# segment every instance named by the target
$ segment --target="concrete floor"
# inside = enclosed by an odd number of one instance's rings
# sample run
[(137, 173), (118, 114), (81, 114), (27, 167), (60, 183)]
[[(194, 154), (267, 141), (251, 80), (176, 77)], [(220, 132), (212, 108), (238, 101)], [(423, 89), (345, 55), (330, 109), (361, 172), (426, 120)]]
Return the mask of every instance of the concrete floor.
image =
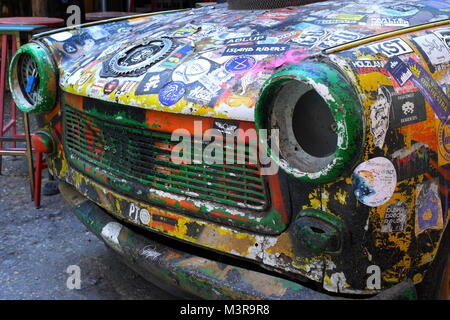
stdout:
[[(0, 300), (31, 299), (42, 299), (59, 300), (74, 299), (78, 300), (91, 299), (96, 300), (111, 299), (115, 300), (156, 299), (176, 299), (172, 295), (147, 282), (121, 262), (100, 240), (90, 233), (70, 211), (60, 195), (48, 197), (42, 196), (42, 209), (35, 209), (29, 192), (25, 157), (4, 157), (2, 174), (0, 178)], [(70, 273), (66, 272), (69, 265), (78, 265), (81, 271), (81, 289), (68, 289), (66, 283)]]

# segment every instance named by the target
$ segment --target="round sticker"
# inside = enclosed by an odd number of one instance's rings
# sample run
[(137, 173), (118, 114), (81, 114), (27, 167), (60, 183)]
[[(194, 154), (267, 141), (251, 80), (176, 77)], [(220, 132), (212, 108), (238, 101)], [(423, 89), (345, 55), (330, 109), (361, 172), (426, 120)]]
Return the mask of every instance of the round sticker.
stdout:
[(186, 91), (186, 84), (180, 81), (173, 81), (168, 83), (160, 90), (159, 95), (159, 101), (165, 106), (169, 106), (173, 105), (179, 101), (184, 95)]
[(150, 222), (150, 215), (148, 211), (149, 210), (143, 209), (140, 212), (140, 218), (141, 222), (145, 225), (148, 225)]
[(255, 66), (256, 62), (256, 58), (249, 56), (239, 56), (231, 59), (225, 64), (225, 68), (228, 72), (233, 73), (237, 73), (246, 71), (251, 69)]
[(108, 94), (107, 95), (113, 92), (117, 87), (119, 83), (119, 80), (115, 79), (111, 81), (107, 82), (104, 88), (104, 94)]
[(396, 172), (392, 162), (385, 158), (381, 157), (377, 157), (364, 162), (357, 166), (352, 175), (352, 182), (355, 195), (360, 202), (371, 207), (376, 207), (384, 204), (391, 198), (395, 190), (397, 179)]
[(187, 84), (192, 83), (200, 79), (204, 76), (209, 72), (211, 68), (211, 64), (208, 60), (202, 59), (197, 59), (184, 63), (177, 68), (175, 70), (172, 77), (174, 81), (181, 81)]

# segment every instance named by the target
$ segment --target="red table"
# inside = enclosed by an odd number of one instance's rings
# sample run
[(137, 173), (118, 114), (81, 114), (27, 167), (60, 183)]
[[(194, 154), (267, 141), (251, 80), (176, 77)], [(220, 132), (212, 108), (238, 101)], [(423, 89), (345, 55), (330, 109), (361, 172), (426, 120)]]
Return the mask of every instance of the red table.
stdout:
[(54, 28), (63, 27), (65, 23), (63, 19), (58, 18), (36, 17), (10, 17), (6, 18), (0, 18), (0, 24), (13, 25), (43, 25), (49, 28)]

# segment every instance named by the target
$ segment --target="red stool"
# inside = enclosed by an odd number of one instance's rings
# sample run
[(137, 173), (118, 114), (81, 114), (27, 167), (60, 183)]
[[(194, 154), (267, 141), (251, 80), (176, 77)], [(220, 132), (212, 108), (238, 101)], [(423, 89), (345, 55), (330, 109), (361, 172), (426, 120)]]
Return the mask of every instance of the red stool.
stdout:
[(38, 131), (32, 135), (32, 146), (35, 153), (36, 158), (35, 167), (35, 178), (34, 182), (35, 186), (34, 193), (34, 197), (35, 207), (40, 208), (41, 192), (42, 170), (48, 168), (48, 164), (44, 161), (43, 157), (43, 153), (49, 153), (53, 152), (54, 148), (52, 137), (44, 131)]
[[(39, 176), (39, 189), (35, 188), (35, 182), (33, 167), (32, 145), (30, 131), (28, 114), (24, 112), (24, 134), (17, 134), (16, 106), (13, 100), (11, 103), (11, 120), (3, 127), (5, 115), (5, 107), (4, 100), (6, 77), (6, 69), (8, 57), (9, 45), (9, 40), (11, 40), (11, 57), (20, 46), (20, 36), (24, 33), (28, 34), (46, 28), (60, 27), (64, 25), (64, 20), (55, 18), (25, 17), (13, 17), (11, 18), (0, 18), (1, 54), (0, 77), (0, 176), (1, 172), (2, 156), (6, 155), (17, 156), (26, 156), (27, 160), (29, 175), (30, 188), (32, 199), (36, 199), (36, 192), (40, 192), (40, 173)], [(26, 142), (26, 148), (17, 148), (16, 143), (22, 141)], [(44, 166), (42, 163), (42, 153), (40, 159), (40, 164), (36, 166), (42, 170)], [(2, 143), (12, 143), (10, 148), (4, 147)], [(7, 137), (5, 135), (11, 130), (11, 135)]]

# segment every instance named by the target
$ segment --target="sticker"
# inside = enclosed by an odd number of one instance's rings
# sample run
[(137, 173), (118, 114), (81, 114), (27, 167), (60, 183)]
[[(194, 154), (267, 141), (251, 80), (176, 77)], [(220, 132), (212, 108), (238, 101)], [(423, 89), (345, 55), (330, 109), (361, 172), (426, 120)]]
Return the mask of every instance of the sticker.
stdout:
[(49, 36), (53, 39), (60, 42), (65, 41), (69, 39), (73, 36), (72, 33), (66, 31), (64, 32), (60, 32)]
[(27, 80), (27, 84), (25, 90), (25, 92), (29, 93), (32, 92), (34, 87), (37, 82), (38, 78), (33, 76), (29, 76)]
[(415, 143), (409, 148), (402, 149), (395, 151), (392, 155), (392, 161), (396, 170), (397, 176), (397, 180), (401, 181), (415, 177), (421, 175), (430, 171), (430, 150), (428, 145), (421, 143)]
[(435, 113), (442, 123), (446, 122), (450, 114), (450, 98), (446, 95), (442, 89), (436, 82), (420, 64), (410, 58), (407, 63), (409, 68), (412, 72), (413, 76), (411, 80), (414, 84), (420, 91), (424, 97), (433, 109)]
[(370, 17), (367, 22), (369, 25), (377, 27), (409, 27), (410, 25), (409, 21), (402, 18), (388, 17), (380, 17), (376, 16), (378, 17)]
[(450, 48), (450, 29), (442, 29), (444, 30), (439, 29), (439, 30), (434, 31), (434, 34), (438, 36), (446, 45), (449, 50)]
[(417, 186), (416, 191), (415, 214), (416, 214), (415, 221), (415, 234), (417, 236), (429, 229), (436, 230), (443, 230), (443, 222), (442, 207), (438, 190), (438, 179), (433, 179)]
[(425, 99), (430, 105), (443, 124), (446, 121), (449, 115), (450, 99), (436, 82), (420, 64), (410, 58), (406, 64), (401, 59), (394, 57), (387, 64), (387, 69), (396, 81), (402, 86), (408, 81), (411, 80), (416, 87), (420, 90)]
[(290, 45), (282, 44), (263, 44), (259, 45), (254, 45), (230, 46), (226, 48), (223, 54), (225, 56), (229, 56), (245, 54), (252, 55), (272, 55), (281, 54), (289, 50)]
[(378, 157), (369, 160), (358, 165), (352, 175), (352, 182), (355, 195), (360, 202), (371, 207), (376, 207), (384, 204), (391, 198), (395, 190), (397, 181), (395, 169), (393, 165), (388, 159), (382, 157)]
[(234, 76), (229, 73), (223, 68), (218, 68), (210, 73), (205, 77), (199, 79), (199, 82), (208, 90), (212, 93), (216, 95), (219, 90), (221, 90), (221, 86)]
[(195, 48), (191, 45), (187, 45), (185, 46), (174, 53), (164, 61), (161, 65), (161, 66), (172, 67), (177, 66), (180, 62), (183, 59)]
[(397, 57), (393, 57), (387, 62), (386, 67), (387, 71), (389, 72), (400, 86), (404, 86), (411, 78), (413, 75), (411, 71), (406, 64), (404, 64), (402, 60)]
[(316, 24), (323, 25), (327, 25), (344, 24), (356, 24), (360, 22), (357, 20), (338, 19), (332, 19), (328, 18), (326, 19), (322, 19), (314, 20), (315, 25)]
[(401, 202), (395, 202), (387, 206), (382, 227), (381, 228), (381, 233), (396, 232), (404, 232), (406, 227), (408, 216), (408, 207), (405, 203)]
[(163, 72), (153, 72), (147, 73), (139, 84), (135, 92), (136, 96), (144, 95), (157, 94), (162, 88), (166, 83), (170, 81), (171, 71), (165, 71)]
[(126, 94), (132, 91), (132, 90), (138, 82), (136, 81), (127, 80), (123, 82), (121, 86), (117, 89), (116, 94), (117, 95)]
[(238, 73), (250, 70), (251, 69), (256, 65), (256, 60), (254, 57), (250, 56), (238, 56), (240, 57), (235, 57), (229, 60), (225, 65), (225, 70), (231, 73)]
[(384, 61), (380, 60), (354, 60), (350, 62), (352, 66), (356, 73), (361, 74), (366, 74), (376, 72), (386, 74), (385, 64)]
[(205, 106), (213, 108), (220, 96), (223, 89), (216, 93), (211, 92), (201, 84), (192, 84), (187, 90), (185, 98), (187, 101), (192, 102), (198, 105)]
[(163, 87), (159, 93), (159, 100), (163, 106), (171, 106), (178, 102), (184, 95), (186, 90), (186, 84), (180, 81), (172, 81), (167, 84)]
[(198, 26), (189, 25), (181, 29), (179, 29), (174, 32), (171, 37), (176, 38), (182, 38), (187, 37), (197, 32), (197, 31), (201, 28)]
[(365, 15), (348, 14), (342, 13), (336, 13), (327, 17), (327, 19), (334, 19), (349, 20), (353, 20), (358, 21), (365, 17)]
[(414, 15), (419, 12), (419, 10), (416, 6), (410, 5), (406, 3), (398, 3), (400, 4), (395, 4), (387, 6), (383, 7), (385, 8), (380, 8), (379, 13), (384, 15), (397, 16), (409, 16)]
[(342, 44), (356, 40), (360, 38), (360, 35), (356, 33), (343, 30), (337, 30), (332, 34), (326, 38), (325, 38), (321, 44), (322, 45), (324, 45), (328, 47), (336, 46)]
[(448, 118), (446, 122), (444, 124), (440, 122), (437, 130), (438, 140), (438, 156), (439, 154), (438, 165), (441, 166), (450, 163), (450, 118)]
[(71, 41), (67, 42), (66, 41), (63, 45), (63, 50), (68, 54), (74, 54), (78, 52), (78, 51), (77, 47), (75, 43)]
[(307, 30), (303, 32), (302, 32), (300, 36), (292, 40), (294, 42), (301, 46), (308, 47), (314, 47), (319, 46), (319, 45), (324, 38), (330, 34), (327, 31), (323, 30)]
[(368, 48), (374, 53), (379, 53), (389, 57), (397, 56), (405, 54), (414, 52), (412, 48), (403, 40), (399, 38), (395, 38), (389, 40), (373, 44), (367, 45), (367, 49)]
[(417, 91), (413, 92), (401, 93), (396, 93), (393, 89), (389, 91), (390, 96), (389, 97), (391, 106), (390, 121), (389, 119), (390, 128), (394, 128), (393, 129), (420, 122), (427, 120), (425, 101), (422, 95)]
[(437, 36), (433, 34), (429, 34), (422, 36), (413, 38), (412, 41), (416, 43), (418, 48), (428, 60), (430, 63), (430, 69), (433, 73), (435, 70), (433, 66), (436, 66), (450, 62), (450, 51), (444, 42)]
[(218, 130), (222, 135), (231, 136), (236, 136), (237, 132), (239, 128), (239, 123), (238, 121), (226, 120), (218, 119), (214, 121), (214, 123), (213, 128)]
[(431, 7), (438, 9), (443, 9), (450, 8), (450, 3), (442, 1), (432, 0), (434, 1), (421, 1), (420, 3), (428, 6)]
[(147, 225), (150, 223), (150, 215), (147, 209), (142, 209), (139, 214), (140, 222), (141, 220), (142, 224)]
[(228, 39), (224, 41), (224, 44), (228, 45), (231, 44), (243, 43), (250, 42), (255, 42), (263, 40), (267, 39), (266, 38), (266, 36), (252, 36), (248, 37), (244, 37)]
[(371, 132), (373, 136), (373, 141), (375, 146), (381, 149), (383, 147), (386, 135), (389, 128), (389, 118), (391, 106), (391, 100), (389, 91), (386, 87), (382, 86), (378, 90), (378, 94), (377, 101), (371, 106), (370, 113), (371, 128)]
[(95, 41), (103, 39), (108, 37), (109, 35), (109, 33), (103, 27), (99, 26), (93, 26), (86, 29), (89, 34)]
[(103, 93), (105, 85), (106, 85), (107, 81), (103, 79), (101, 79), (94, 83), (93, 83), (89, 93), (91, 95), (99, 95)]
[(82, 76), (78, 82), (78, 86), (82, 86), (90, 79), (93, 74), (92, 72), (88, 72)]
[[(302, 22), (300, 23), (295, 25), (289, 26), (290, 29), (299, 30), (305, 32), (305, 31), (305, 30), (310, 29), (321, 29), (321, 27), (314, 24), (313, 24), (306, 22)], [(310, 31), (306, 31), (307, 33), (308, 32)], [(315, 20), (314, 22), (316, 22)]]
[(175, 69), (171, 78), (175, 81), (181, 81), (187, 84), (195, 82), (204, 76), (209, 72), (211, 68), (211, 64), (208, 60), (204, 59), (195, 59), (197, 60), (192, 60), (184, 63)]
[(117, 79), (115, 79), (111, 81), (107, 82), (104, 88), (104, 94), (108, 95), (112, 93), (118, 86), (119, 84), (119, 80)]

